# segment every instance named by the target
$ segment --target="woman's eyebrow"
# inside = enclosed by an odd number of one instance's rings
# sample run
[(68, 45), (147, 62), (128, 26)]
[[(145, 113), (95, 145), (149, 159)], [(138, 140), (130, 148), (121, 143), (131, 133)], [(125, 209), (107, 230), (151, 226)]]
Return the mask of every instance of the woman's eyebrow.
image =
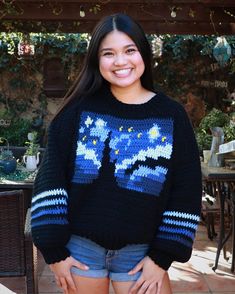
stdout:
[[(134, 47), (132, 46), (137, 47), (134, 43), (133, 44), (129, 44), (124, 46), (123, 48), (125, 48), (125, 49), (129, 47)], [(101, 51), (99, 52), (105, 51), (109, 51), (114, 49), (112, 48), (103, 48), (99, 50)]]

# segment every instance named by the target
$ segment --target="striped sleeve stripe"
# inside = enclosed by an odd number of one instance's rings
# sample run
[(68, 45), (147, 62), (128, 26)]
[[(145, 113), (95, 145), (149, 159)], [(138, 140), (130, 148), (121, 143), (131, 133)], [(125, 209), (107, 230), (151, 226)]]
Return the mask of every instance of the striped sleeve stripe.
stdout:
[(58, 198), (51, 200), (45, 200), (41, 202), (33, 204), (32, 203), (31, 212), (33, 212), (37, 209), (42, 207), (53, 206), (60, 206), (65, 205), (66, 207), (67, 203), (67, 199), (63, 198), (58, 199)]
[(60, 188), (58, 189), (54, 189), (46, 191), (45, 191), (34, 196), (33, 195), (32, 202), (33, 203), (34, 203), (39, 200), (49, 196), (53, 196), (62, 195), (66, 197), (68, 197), (68, 195), (65, 189)]
[(167, 224), (172, 225), (185, 227), (190, 228), (196, 230), (198, 225), (198, 224), (193, 223), (184, 221), (180, 221), (172, 220), (168, 218), (164, 218), (163, 221), (164, 224)]
[(192, 247), (192, 241), (189, 241), (183, 238), (178, 237), (180, 236), (169, 234), (159, 234), (158, 233), (157, 238), (161, 239), (172, 240), (170, 241), (175, 241), (184, 245), (190, 248)]
[(32, 222), (31, 227), (32, 225), (32, 229), (34, 227), (48, 225), (66, 225), (68, 224), (68, 220), (64, 218), (59, 218), (61, 219), (49, 219), (37, 221)]
[(48, 209), (42, 210), (34, 214), (32, 214), (32, 219), (35, 219), (40, 217), (43, 216), (47, 215), (51, 217), (52, 216), (56, 215), (60, 215), (67, 214), (67, 209), (66, 207), (64, 208)]
[(163, 232), (170, 233), (178, 235), (183, 235), (187, 237), (192, 239), (192, 242), (195, 236), (195, 233), (190, 231), (190, 230), (179, 228), (172, 228), (164, 226), (160, 226), (159, 229), (159, 231)]
[(183, 218), (191, 220), (198, 221), (200, 220), (200, 216), (194, 214), (186, 213), (175, 211), (165, 211), (163, 214), (163, 216), (168, 216), (180, 218)]

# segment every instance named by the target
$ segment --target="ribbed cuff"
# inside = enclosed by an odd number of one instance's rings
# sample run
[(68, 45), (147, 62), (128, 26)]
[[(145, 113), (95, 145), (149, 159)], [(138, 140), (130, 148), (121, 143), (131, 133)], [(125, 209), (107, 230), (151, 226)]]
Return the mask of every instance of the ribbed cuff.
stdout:
[(52, 264), (58, 262), (59, 262), (66, 259), (66, 258), (70, 256), (70, 251), (65, 247), (57, 247), (55, 248), (39, 248), (39, 249), (42, 254), (44, 258), (46, 263), (48, 264)]
[(155, 262), (158, 266), (167, 271), (171, 265), (174, 260), (173, 261), (172, 257), (163, 252), (160, 252), (153, 249), (151, 249), (148, 253), (147, 255)]

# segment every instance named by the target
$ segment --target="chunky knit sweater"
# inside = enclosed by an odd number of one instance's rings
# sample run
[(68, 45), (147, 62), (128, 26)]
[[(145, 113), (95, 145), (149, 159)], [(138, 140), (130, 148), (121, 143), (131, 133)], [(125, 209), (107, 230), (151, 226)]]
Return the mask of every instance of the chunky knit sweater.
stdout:
[(73, 234), (85, 237), (108, 249), (117, 250), (128, 244), (148, 243), (150, 247), (148, 255), (154, 262), (164, 269), (168, 269), (173, 261), (185, 262), (190, 258), (196, 230), (200, 215), (201, 195), (201, 177), (199, 155), (192, 127), (184, 108), (177, 102), (161, 93), (157, 94), (144, 104), (126, 104), (119, 101), (106, 89), (79, 102), (73, 101), (51, 122), (48, 133), (48, 142), (44, 157), (36, 177), (32, 202), (32, 234), (34, 243), (42, 253), (47, 263), (55, 263), (71, 255), (65, 245)]

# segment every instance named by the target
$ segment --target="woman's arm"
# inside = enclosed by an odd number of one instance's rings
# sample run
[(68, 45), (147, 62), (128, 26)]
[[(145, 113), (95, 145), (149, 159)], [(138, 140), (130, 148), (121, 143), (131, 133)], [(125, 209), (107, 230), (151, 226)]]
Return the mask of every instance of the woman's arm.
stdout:
[(192, 248), (198, 223), (200, 218), (201, 207), (202, 187), (200, 160), (198, 149), (193, 129), (186, 113), (182, 106), (178, 107), (174, 123), (173, 165), (170, 189), (167, 196), (167, 204), (162, 217), (161, 223), (157, 230), (156, 235), (152, 243), (148, 256), (163, 269), (167, 270), (173, 261), (186, 262), (191, 256)]
[(43, 255), (46, 263), (51, 264), (67, 258), (70, 254), (69, 250), (65, 247), (70, 237), (70, 231), (68, 219), (68, 166), (69, 156), (71, 152), (72, 140), (74, 134), (76, 117), (73, 111), (66, 111), (51, 122), (48, 132), (48, 140), (45, 153), (35, 180), (31, 209), (32, 217), (31, 221), (33, 242)]

